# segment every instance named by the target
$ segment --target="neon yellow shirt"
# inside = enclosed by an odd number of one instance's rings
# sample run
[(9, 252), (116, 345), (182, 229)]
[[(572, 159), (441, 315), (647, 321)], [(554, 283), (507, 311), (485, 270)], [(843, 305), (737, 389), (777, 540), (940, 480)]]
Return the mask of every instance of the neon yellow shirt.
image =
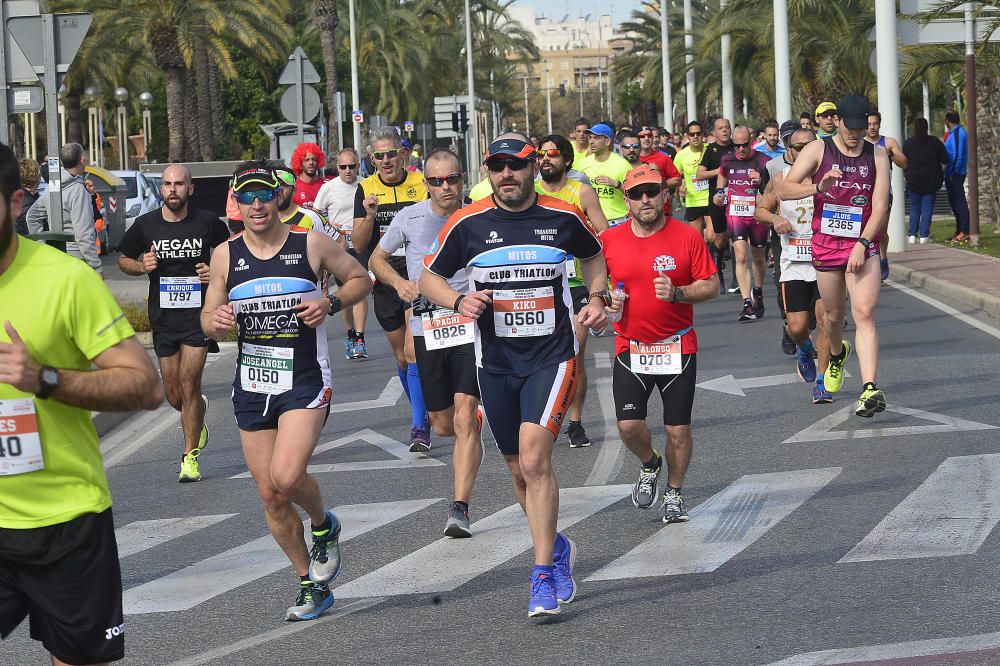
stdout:
[(686, 208), (709, 206), (709, 184), (708, 180), (697, 181), (695, 177), (697, 169), (703, 158), (707, 146), (703, 143), (700, 152), (694, 152), (689, 145), (679, 151), (674, 159), (675, 166), (684, 179), (686, 192), (685, 203)]
[[(581, 194), (582, 182), (571, 179), (567, 179), (566, 184), (561, 188), (555, 192), (551, 192), (544, 189), (540, 180), (535, 180), (535, 189), (538, 194), (551, 196), (575, 205), (583, 211), (580, 192)], [(582, 270), (578, 259), (574, 257), (572, 276), (568, 278), (569, 287), (585, 286), (582, 276)]]
[[(5, 456), (0, 457), (0, 528), (27, 529), (59, 524), (88, 513), (99, 513), (112, 506), (98, 441), (89, 410), (69, 406), (52, 399), (39, 399), (0, 382), (0, 415), (0, 441)], [(62, 369), (91, 370), (91, 360), (135, 333), (100, 276), (86, 264), (55, 249), (21, 238), (12, 265), (0, 275), (0, 322), (9, 320), (37, 363)], [(0, 342), (11, 342), (5, 328), (0, 325)], [(35, 462), (44, 467), (24, 470), (26, 464)], [(40, 440), (40, 457), (30, 453)], [(25, 414), (25, 409), (35, 411), (35, 419)]]
[[(609, 153), (607, 159), (603, 161), (599, 161), (591, 154), (578, 163), (574, 162), (574, 168), (586, 174), (597, 193), (602, 210), (609, 222), (628, 216), (628, 208), (625, 201), (621, 184), (632, 165), (617, 153)], [(607, 176), (618, 183), (618, 187), (598, 184), (595, 179), (601, 176)]]
[(489, 178), (483, 178), (481, 181), (471, 188), (468, 194), (469, 198), (473, 201), (477, 201), (492, 195), (493, 191)]

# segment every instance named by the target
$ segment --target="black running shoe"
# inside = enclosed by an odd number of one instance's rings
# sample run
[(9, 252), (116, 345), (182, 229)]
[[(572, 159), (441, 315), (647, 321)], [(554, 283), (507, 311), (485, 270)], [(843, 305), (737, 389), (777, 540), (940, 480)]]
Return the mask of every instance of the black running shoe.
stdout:
[(796, 355), (796, 346), (794, 342), (787, 333), (787, 329), (783, 329), (783, 332), (781, 342), (781, 348), (784, 354), (789, 355)]
[(591, 446), (591, 442), (580, 422), (571, 422), (570, 422), (566, 430), (570, 443), (570, 448), (579, 448)]

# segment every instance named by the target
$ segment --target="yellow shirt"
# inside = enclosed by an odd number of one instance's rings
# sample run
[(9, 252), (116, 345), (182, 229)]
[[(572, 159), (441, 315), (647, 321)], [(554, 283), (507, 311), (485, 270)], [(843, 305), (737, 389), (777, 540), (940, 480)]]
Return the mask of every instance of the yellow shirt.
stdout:
[[(623, 218), (628, 215), (628, 210), (621, 185), (626, 175), (633, 165), (616, 153), (609, 153), (605, 161), (598, 161), (592, 154), (578, 163), (574, 160), (574, 168), (586, 174), (597, 194), (602, 210), (609, 222)], [(617, 182), (617, 186), (597, 184), (596, 179), (601, 176), (606, 176)]]

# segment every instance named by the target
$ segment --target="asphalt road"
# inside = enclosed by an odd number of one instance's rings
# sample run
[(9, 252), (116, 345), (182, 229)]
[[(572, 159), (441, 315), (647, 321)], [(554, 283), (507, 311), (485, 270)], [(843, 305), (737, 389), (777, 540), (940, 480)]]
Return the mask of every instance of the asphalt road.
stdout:
[[(295, 597), (295, 576), (270, 540), (252, 481), (247, 478), (229, 400), (235, 355), (231, 346), (214, 358), (204, 374), (212, 439), (202, 459), (203, 482), (181, 485), (176, 482), (181, 446), (178, 418), (168, 408), (134, 417), (104, 438), (124, 571), (128, 664), (482, 663), (486, 662), (741, 664), (859, 662), (948, 652), (918, 663), (973, 664), (1000, 661), (995, 582), (1000, 563), (996, 525), (1000, 518), (1000, 404), (995, 385), (1000, 357), (998, 321), (972, 326), (886, 285), (879, 308), (882, 357), (879, 376), (891, 408), (871, 421), (852, 415), (859, 388), (856, 359), (847, 364), (852, 376), (832, 405), (811, 405), (809, 387), (790, 378), (795, 362), (779, 350), (779, 322), (769, 287), (764, 321), (738, 325), (739, 299), (727, 295), (697, 308), (700, 383), (694, 408), (695, 455), (684, 487), (692, 521), (663, 527), (657, 511), (640, 512), (627, 499), (638, 466), (616, 437), (610, 400), (610, 337), (590, 339), (587, 361), (591, 381), (585, 425), (595, 445), (571, 451), (561, 437), (554, 458), (562, 494), (561, 522), (580, 549), (575, 571), (579, 596), (559, 617), (540, 622), (525, 617), (532, 556), (525, 521), (514, 504), (507, 471), (490, 438), (472, 502), (475, 537), (461, 541), (440, 539), (451, 491), (450, 441), (436, 437), (428, 457), (404, 452), (410, 419), (383, 336), (369, 333), (371, 360), (357, 363), (343, 359), (340, 322), (330, 322), (336, 404), (312, 462), (327, 503), (338, 508), (345, 525), (344, 574), (336, 583), (337, 602), (328, 615), (312, 623), (284, 623), (282, 614)], [(44, 663), (44, 651), (29, 639), (26, 622), (0, 648), (1, 664)], [(660, 418), (660, 406), (651, 405), (650, 422)], [(794, 655), (833, 650), (845, 652), (798, 657)], [(880, 652), (863, 646), (891, 644)]]

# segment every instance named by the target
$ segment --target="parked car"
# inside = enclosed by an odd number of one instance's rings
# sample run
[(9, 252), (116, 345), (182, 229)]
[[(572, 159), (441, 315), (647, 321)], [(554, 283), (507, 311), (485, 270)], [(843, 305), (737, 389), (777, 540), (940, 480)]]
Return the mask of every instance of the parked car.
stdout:
[(114, 170), (113, 174), (121, 178), (125, 183), (127, 188), (126, 217), (125, 227), (127, 231), (137, 217), (159, 207), (160, 205), (157, 187), (150, 181), (146, 174), (133, 170)]

